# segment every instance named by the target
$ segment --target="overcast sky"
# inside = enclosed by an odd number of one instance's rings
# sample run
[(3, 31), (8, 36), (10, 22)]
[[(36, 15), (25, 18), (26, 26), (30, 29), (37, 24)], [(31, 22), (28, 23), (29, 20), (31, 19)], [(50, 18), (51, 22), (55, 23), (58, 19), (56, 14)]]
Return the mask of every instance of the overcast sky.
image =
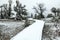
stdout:
[[(44, 4), (46, 8), (46, 12), (48, 12), (50, 13), (50, 9), (53, 7), (60, 8), (60, 0), (19, 0), (21, 4), (22, 3), (24, 5), (26, 5), (26, 9), (31, 13), (35, 13), (33, 11), (35, 10), (31, 9), (34, 7), (32, 6), (35, 6), (40, 3), (44, 3)], [(7, 3), (8, 3), (8, 0), (0, 0), (0, 5)], [(12, 4), (14, 5), (16, 0), (11, 0), (14, 2)], [(46, 14), (48, 13), (44, 13)]]

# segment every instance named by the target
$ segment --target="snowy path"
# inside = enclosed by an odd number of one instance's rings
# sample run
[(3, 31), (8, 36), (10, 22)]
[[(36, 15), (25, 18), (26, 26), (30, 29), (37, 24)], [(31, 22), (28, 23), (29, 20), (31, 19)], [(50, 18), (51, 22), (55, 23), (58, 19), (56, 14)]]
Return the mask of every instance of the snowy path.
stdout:
[(36, 22), (31, 25), (30, 26), (26, 28), (22, 31), (12, 38), (9, 40), (41, 40), (43, 27), (44, 27), (44, 21), (36, 20)]

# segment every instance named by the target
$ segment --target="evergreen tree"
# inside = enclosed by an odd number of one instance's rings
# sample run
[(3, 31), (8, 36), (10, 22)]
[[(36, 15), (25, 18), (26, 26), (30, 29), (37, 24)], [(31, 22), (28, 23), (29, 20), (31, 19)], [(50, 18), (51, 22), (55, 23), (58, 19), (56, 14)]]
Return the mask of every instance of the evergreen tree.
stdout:
[(37, 14), (35, 14), (34, 18), (37, 19)]
[(33, 18), (33, 14), (31, 12), (31, 18)]
[(54, 17), (52, 14), (48, 14), (47, 18)]
[(57, 16), (60, 16), (60, 8), (58, 8), (57, 11)]
[(9, 0), (9, 11), (8, 15), (10, 19), (11, 12), (12, 8), (11, 10), (12, 0)]

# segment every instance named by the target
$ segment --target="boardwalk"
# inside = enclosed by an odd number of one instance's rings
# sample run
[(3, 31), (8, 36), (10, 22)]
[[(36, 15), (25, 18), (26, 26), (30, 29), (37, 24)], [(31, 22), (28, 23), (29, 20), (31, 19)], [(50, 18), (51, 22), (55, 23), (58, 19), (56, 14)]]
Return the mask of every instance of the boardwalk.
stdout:
[(30, 26), (26, 28), (22, 31), (12, 38), (10, 39), (13, 40), (41, 40), (43, 27), (44, 27), (44, 21), (36, 20), (36, 22), (31, 25)]

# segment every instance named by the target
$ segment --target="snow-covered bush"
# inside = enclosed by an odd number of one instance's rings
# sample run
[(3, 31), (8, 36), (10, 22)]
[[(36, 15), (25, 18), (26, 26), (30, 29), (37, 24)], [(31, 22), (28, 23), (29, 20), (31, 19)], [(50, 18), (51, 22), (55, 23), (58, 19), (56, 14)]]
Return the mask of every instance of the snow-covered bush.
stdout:
[(59, 31), (60, 33), (59, 28), (59, 23), (52, 23), (52, 26), (51, 24), (50, 26), (51, 22), (50, 24), (45, 23), (43, 30), (42, 36), (42, 40), (55, 40), (53, 39), (57, 40), (58, 35), (59, 37)]

